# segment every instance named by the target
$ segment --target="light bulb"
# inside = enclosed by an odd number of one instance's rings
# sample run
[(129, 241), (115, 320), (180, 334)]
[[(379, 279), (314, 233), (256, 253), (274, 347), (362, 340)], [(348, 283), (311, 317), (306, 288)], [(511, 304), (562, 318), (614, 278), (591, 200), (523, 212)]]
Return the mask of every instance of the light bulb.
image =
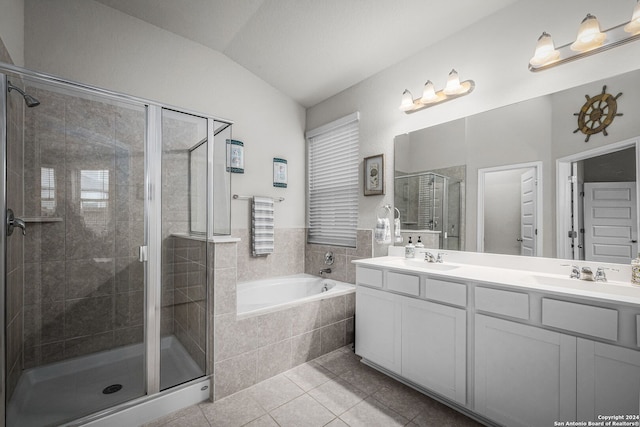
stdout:
[(539, 67), (545, 65), (558, 59), (560, 55), (559, 51), (555, 49), (553, 41), (549, 33), (543, 32), (541, 36), (538, 39), (534, 55), (530, 60), (530, 64), (535, 67)]
[(406, 89), (405, 90), (402, 96), (402, 100), (400, 106), (399, 105), (400, 110), (404, 111), (408, 111), (413, 109), (414, 108), (413, 97), (411, 93), (411, 92)]
[(425, 84), (422, 97), (421, 96), (420, 102), (423, 104), (427, 104), (432, 103), (438, 100), (438, 97), (435, 91), (433, 83), (429, 80)]
[(588, 13), (580, 25), (576, 41), (571, 45), (571, 49), (575, 51), (582, 52), (587, 51), (602, 45), (607, 35), (601, 32), (599, 23), (596, 17)]
[(455, 69), (453, 69), (449, 74), (445, 88), (443, 89), (443, 93), (447, 95), (453, 95), (462, 93), (466, 90), (460, 83), (458, 74)]
[(640, 1), (638, 1), (635, 6), (631, 20), (628, 24), (625, 25), (624, 30), (628, 33), (634, 35), (640, 33)]

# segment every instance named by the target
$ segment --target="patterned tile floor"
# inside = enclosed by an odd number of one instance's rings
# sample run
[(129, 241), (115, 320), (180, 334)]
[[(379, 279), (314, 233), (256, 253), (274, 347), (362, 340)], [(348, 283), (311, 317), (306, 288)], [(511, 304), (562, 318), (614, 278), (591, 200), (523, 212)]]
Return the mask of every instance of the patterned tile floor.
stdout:
[(206, 402), (186, 408), (149, 423), (146, 427), (241, 427), (307, 427), (324, 426), (333, 427), (350, 426), (354, 427), (433, 426), (481, 426), (477, 422), (364, 365), (349, 347), (344, 347), (214, 403)]

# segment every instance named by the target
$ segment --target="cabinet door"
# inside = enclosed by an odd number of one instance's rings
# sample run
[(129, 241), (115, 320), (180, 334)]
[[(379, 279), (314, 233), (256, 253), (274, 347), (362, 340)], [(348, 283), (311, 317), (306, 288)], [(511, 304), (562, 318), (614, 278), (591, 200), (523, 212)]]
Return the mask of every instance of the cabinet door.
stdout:
[(356, 314), (355, 318), (356, 328), (356, 353), (364, 358), (396, 373), (401, 373), (401, 348), (400, 344), (401, 334), (401, 308), (399, 296), (383, 291), (358, 286), (356, 290)]
[(587, 421), (597, 421), (596, 416), (609, 414), (624, 415), (638, 414), (640, 410), (640, 351), (610, 345), (579, 338), (577, 348), (577, 363), (578, 375), (577, 382), (578, 398), (577, 402), (578, 406), (577, 419)]
[(402, 375), (411, 381), (462, 404), (466, 404), (466, 310), (460, 309), (411, 298), (402, 297)]
[(486, 316), (475, 315), (475, 411), (504, 425), (513, 426), (533, 426), (554, 425), (554, 421), (563, 420), (574, 420), (576, 416), (576, 338), (563, 334)]

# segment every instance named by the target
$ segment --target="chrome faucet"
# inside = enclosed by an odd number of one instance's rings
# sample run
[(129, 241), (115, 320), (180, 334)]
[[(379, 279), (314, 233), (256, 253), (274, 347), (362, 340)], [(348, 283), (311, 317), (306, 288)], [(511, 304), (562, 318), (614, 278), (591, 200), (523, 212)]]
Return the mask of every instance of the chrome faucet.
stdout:
[(444, 262), (443, 258), (445, 254), (441, 252), (440, 251), (437, 255), (437, 257), (436, 262), (438, 263), (442, 263)]
[(574, 266), (571, 266), (572, 269), (570, 274), (570, 278), (574, 278), (579, 279), (581, 278), (580, 270), (578, 266), (572, 265)]
[(607, 278), (606, 276), (605, 269), (602, 267), (598, 267), (595, 276), (595, 281), (598, 282), (607, 282)]
[(425, 261), (430, 262), (428, 263), (433, 263), (437, 262), (436, 259), (433, 254), (427, 251), (425, 253)]
[(590, 267), (582, 267), (581, 272), (580, 278), (581, 280), (590, 281), (594, 281), (594, 275)]
[(329, 274), (332, 272), (331, 268), (325, 268), (320, 270), (319, 274), (321, 277), (324, 273)]

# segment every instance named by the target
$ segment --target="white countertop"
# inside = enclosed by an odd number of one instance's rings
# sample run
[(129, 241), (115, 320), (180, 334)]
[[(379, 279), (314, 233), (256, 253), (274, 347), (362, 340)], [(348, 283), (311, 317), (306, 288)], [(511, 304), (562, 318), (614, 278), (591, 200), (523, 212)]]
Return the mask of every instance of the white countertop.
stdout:
[[(429, 263), (423, 260), (424, 255), (418, 252), (415, 259), (406, 259), (402, 256), (391, 256), (354, 260), (353, 263), (358, 265), (425, 274), (436, 277), (498, 285), (510, 287), (605, 301), (635, 305), (640, 305), (640, 286), (635, 286), (623, 279), (630, 276), (630, 266), (601, 263), (544, 258), (518, 257), (513, 256), (427, 249), (435, 255), (439, 252), (445, 253), (444, 263)], [(569, 278), (570, 265), (590, 266), (595, 274), (597, 267), (604, 267), (608, 278), (608, 282), (594, 282)]]

